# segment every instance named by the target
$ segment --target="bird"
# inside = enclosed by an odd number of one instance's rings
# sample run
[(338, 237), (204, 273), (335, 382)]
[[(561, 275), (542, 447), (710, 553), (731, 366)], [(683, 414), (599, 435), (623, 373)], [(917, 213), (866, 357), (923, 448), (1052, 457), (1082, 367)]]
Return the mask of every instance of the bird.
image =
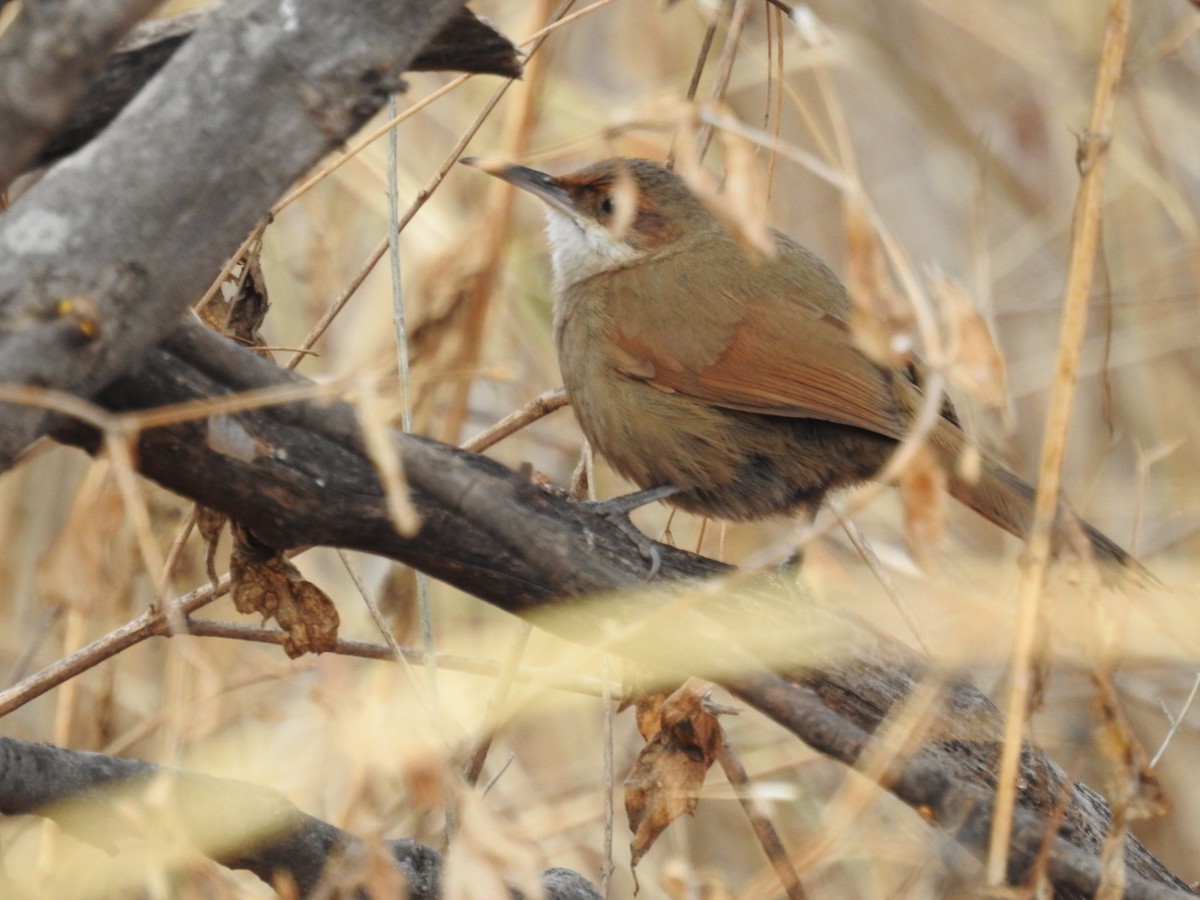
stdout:
[[(887, 462), (925, 403), (922, 372), (914, 363), (896, 369), (872, 360), (856, 343), (851, 327), (852, 300), (838, 276), (811, 251), (777, 230), (769, 231), (775, 252), (765, 259), (751, 259), (722, 223), (675, 172), (644, 158), (611, 158), (558, 177), (525, 166), (462, 160), (538, 197), (545, 205), (553, 276), (554, 336), (564, 387), (585, 437), (615, 471), (642, 489), (623, 510), (657, 498), (692, 513), (739, 522), (792, 513), (813, 517), (829, 493), (871, 480)], [(958, 462), (971, 444), (948, 397), (927, 440), (945, 471), (949, 494), (1011, 534), (1024, 538), (1032, 524), (1035, 489), (986, 452), (972, 476)], [(1064, 507), (1054, 537), (1060, 547), (1070, 534), (1083, 534), (1094, 558), (1129, 572), (1144, 571), (1125, 549)]]

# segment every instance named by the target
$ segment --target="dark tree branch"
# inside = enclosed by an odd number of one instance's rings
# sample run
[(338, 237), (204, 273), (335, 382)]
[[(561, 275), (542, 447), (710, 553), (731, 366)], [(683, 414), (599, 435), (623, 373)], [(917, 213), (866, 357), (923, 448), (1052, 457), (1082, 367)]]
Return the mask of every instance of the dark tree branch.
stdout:
[[(928, 740), (917, 754), (895, 761), (880, 779), (889, 790), (948, 833), (962, 846), (983, 858), (988, 845), (994, 802), (994, 775), (998, 768), (1001, 735), (988, 740), (974, 728), (981, 725), (987, 734), (1000, 724), (998, 710), (971, 686), (947, 685), (950, 708), (933, 740)], [(1068, 784), (1064, 773), (1038, 749), (1028, 746), (1023, 752), (1020, 774), (1021, 796), (1016, 810), (1008, 863), (1008, 881), (1018, 885), (1027, 882), (1043, 850), (1044, 836), (1056, 821), (1053, 802), (1067, 791), (1068, 806), (1049, 856), (1047, 873), (1059, 900), (1085, 900), (1094, 896), (1101, 884), (1099, 854), (1112, 819), (1105, 800), (1082, 783)], [(871, 734), (831, 708), (816, 691), (796, 682), (769, 676), (728, 685), (732, 691), (824, 753), (847, 762), (858, 760), (871, 744)], [(1191, 887), (1171, 873), (1131, 836), (1126, 845), (1127, 886), (1123, 895), (1127, 900), (1194, 897)], [(802, 680), (830, 686), (827, 680), (809, 673)], [(970, 739), (954, 738), (954, 734), (971, 733)], [(885, 716), (873, 717), (879, 725)]]
[[(417, 54), (462, 5), (462, 0), (299, 0), (283, 4), (267, 0), (230, 0), (175, 54), (162, 71), (72, 165), (56, 166), (0, 219), (0, 382), (56, 387), (92, 397), (166, 335), (274, 199), (302, 173), (364, 123), (402, 83), (399, 77)], [(31, 408), (0, 408), (0, 469), (47, 428), (46, 415)]]
[[(731, 570), (718, 563), (664, 546), (661, 575), (651, 591), (632, 590), (645, 575), (645, 564), (612, 523), (541, 491), (491, 460), (415, 437), (395, 435), (423, 524), (418, 536), (404, 540), (391, 527), (379, 482), (363, 448), (352, 409), (343, 404), (294, 404), (154, 429), (141, 435), (138, 450), (140, 470), (171, 489), (235, 516), (265, 542), (278, 546), (324, 543), (364, 550), (414, 565), (509, 612), (525, 615), (553, 606), (557, 615), (540, 623), (571, 640), (588, 643), (620, 626), (623, 636), (618, 651), (677, 673), (724, 665), (716, 675), (743, 699), (822, 752), (852, 766), (891, 710), (932, 674), (924, 660), (850, 615), (817, 610), (755, 583), (702, 589), (695, 579)], [(986, 697), (966, 682), (948, 679), (941, 684), (943, 709), (914, 757), (899, 761), (881, 779), (881, 784), (915, 807), (926, 808), (935, 822), (978, 856), (986, 854), (990, 800), (1004, 720)], [(1050, 869), (1060, 897), (1085, 897), (1099, 879), (1098, 849), (1111, 824), (1105, 803), (1083, 785), (1072, 785), (1048, 757), (1031, 746), (1025, 754), (1010, 873), (1014, 883), (1028, 877), (1059, 797), (1069, 799)], [(130, 411), (262, 387), (299, 383), (299, 378), (189, 323), (98, 398), (112, 411)], [(1131, 877), (1129, 896), (1178, 896), (1188, 889), (1131, 837), (1125, 853)], [(837, 647), (826, 661), (775, 665), (786, 677), (769, 674), (754, 659), (787, 659), (789, 648)], [(726, 628), (730, 621), (753, 622), (777, 644), (742, 652)], [(604, 603), (573, 604), (570, 597), (606, 592)], [(77, 428), (65, 438), (95, 444), (95, 436)], [(257, 456), (221, 451), (221, 447), (258, 447)], [(688, 599), (685, 613), (670, 612), (680, 596)]]
[(16, 19), (0, 39), (0, 192), (35, 159), (39, 151), (70, 114), (122, 36), (162, 0), (45, 0), (24, 4)]
[(520, 78), (523, 71), (519, 52), (508, 38), (500, 34), (486, 22), (481, 20), (464, 8), (420, 52), (410, 68), (414, 71), (458, 71), (479, 74), (489, 74), (512, 78)]
[[(195, 10), (169, 18), (144, 22), (131, 33), (90, 86), (70, 117), (45, 145), (35, 161), (35, 165), (45, 165), (75, 151), (102, 130), (209, 16), (208, 10)], [(457, 71), (517, 78), (522, 74), (518, 51), (509, 40), (466, 9), (461, 9), (418, 54), (409, 66), (409, 71)]]
[[(0, 813), (7, 815), (40, 815), (51, 819), (77, 838), (112, 853), (125, 840), (156, 841), (166, 834), (189, 840), (209, 857), (230, 868), (245, 869), (271, 885), (282, 872), (291, 877), (303, 898), (311, 895), (327, 876), (327, 864), (336, 861), (343, 877), (353, 878), (355, 862), (362, 863), (363, 847), (358, 837), (300, 811), (278, 792), (249, 784), (185, 771), (165, 769), (140, 761), (75, 751), (0, 737)], [(407, 883), (407, 900), (440, 900), (442, 859), (438, 852), (414, 841), (402, 839), (385, 842)], [(544, 871), (542, 879), (548, 900), (598, 900), (600, 894), (579, 874), (562, 868)]]

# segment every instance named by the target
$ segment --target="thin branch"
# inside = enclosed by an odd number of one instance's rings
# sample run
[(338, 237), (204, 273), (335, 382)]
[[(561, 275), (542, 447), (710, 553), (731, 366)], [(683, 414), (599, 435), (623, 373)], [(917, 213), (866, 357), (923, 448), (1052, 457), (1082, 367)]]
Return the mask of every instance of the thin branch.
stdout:
[[(521, 666), (510, 669), (508, 664), (476, 657), (439, 653), (436, 661), (440, 668), (494, 678), (509, 677), (513, 680), (537, 685), (544, 688), (599, 698), (604, 696), (605, 682), (601, 679), (565, 674), (549, 669)], [(283, 646), (288, 635), (279, 629), (255, 626), (242, 623), (192, 618), (189, 622), (189, 634), (198, 637), (220, 638)], [(425, 661), (424, 651), (400, 646), (398, 655), (385, 645), (339, 638), (331, 654), (392, 662), (399, 656), (412, 665), (422, 665)], [(620, 684), (610, 685), (608, 690), (616, 689), (620, 694), (624, 692)]]
[(568, 405), (570, 401), (562, 386), (542, 393), (528, 402), (523, 406), (462, 444), (460, 448), (473, 452), (482, 452), (547, 415)]
[(229, 590), (229, 578), (225, 575), (215, 589), (210, 584), (198, 588), (157, 609), (151, 608), (124, 625), (12, 686), (0, 692), (0, 717), (5, 715), (61, 684), (150, 637), (170, 634), (168, 606), (172, 613), (185, 616), (218, 598)]
[(772, 822), (760, 806), (760, 802), (755, 796), (749, 776), (735, 751), (727, 739), (722, 741), (716, 757), (740, 804), (763, 850), (790, 900), (804, 900), (807, 896), (785, 848)]
[(1173, 717), (1164, 707), (1170, 726), (1159, 747), (1149, 762), (1151, 768), (1155, 767), (1158, 763), (1176, 734), (1184, 722), (1186, 717), (1200, 690), (1200, 674), (1198, 674), (1186, 699), (1178, 715)]
[[(716, 106), (724, 98), (730, 79), (739, 44), (751, 4), (751, 0), (734, 0), (734, 6), (721, 58), (719, 60), (710, 99)], [(696, 133), (696, 158), (702, 161), (707, 151), (712, 135), (712, 126), (705, 122)]]

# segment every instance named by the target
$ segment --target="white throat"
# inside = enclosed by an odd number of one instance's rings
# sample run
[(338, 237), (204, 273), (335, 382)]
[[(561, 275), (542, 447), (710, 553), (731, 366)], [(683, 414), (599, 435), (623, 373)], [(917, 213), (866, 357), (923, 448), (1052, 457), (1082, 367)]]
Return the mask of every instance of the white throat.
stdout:
[(643, 255), (623, 241), (616, 239), (604, 225), (591, 219), (577, 220), (552, 207), (547, 207), (547, 233), (551, 248), (555, 290), (560, 291), (571, 285), (601, 273), (626, 267)]

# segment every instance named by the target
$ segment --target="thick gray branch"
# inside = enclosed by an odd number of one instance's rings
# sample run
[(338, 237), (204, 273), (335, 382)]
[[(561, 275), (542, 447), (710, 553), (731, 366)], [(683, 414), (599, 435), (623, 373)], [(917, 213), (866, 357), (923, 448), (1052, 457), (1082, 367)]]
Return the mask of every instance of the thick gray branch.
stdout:
[[(0, 382), (51, 386), (90, 397), (135, 363), (168, 332), (275, 198), (304, 171), (358, 128), (401, 85), (400, 76), (418, 52), (462, 5), (462, 0), (292, 0), (232, 0), (218, 9), (111, 125), (85, 149), (56, 167), (0, 218)], [(28, 408), (0, 407), (0, 469), (46, 429), (46, 415)]]
[[(170, 18), (142, 22), (125, 40), (76, 106), (70, 117), (45, 145), (34, 162), (38, 165), (45, 165), (77, 150), (107, 125), (208, 17), (209, 10), (193, 10)], [(521, 65), (518, 51), (508, 39), (464, 8), (425, 46), (409, 66), (411, 71), (446, 70), (499, 75), (512, 78), (520, 77)]]
[(162, 0), (42, 0), (24, 4), (17, 18), (0, 39), (0, 192), (34, 159), (41, 148), (66, 119), (124, 33)]

